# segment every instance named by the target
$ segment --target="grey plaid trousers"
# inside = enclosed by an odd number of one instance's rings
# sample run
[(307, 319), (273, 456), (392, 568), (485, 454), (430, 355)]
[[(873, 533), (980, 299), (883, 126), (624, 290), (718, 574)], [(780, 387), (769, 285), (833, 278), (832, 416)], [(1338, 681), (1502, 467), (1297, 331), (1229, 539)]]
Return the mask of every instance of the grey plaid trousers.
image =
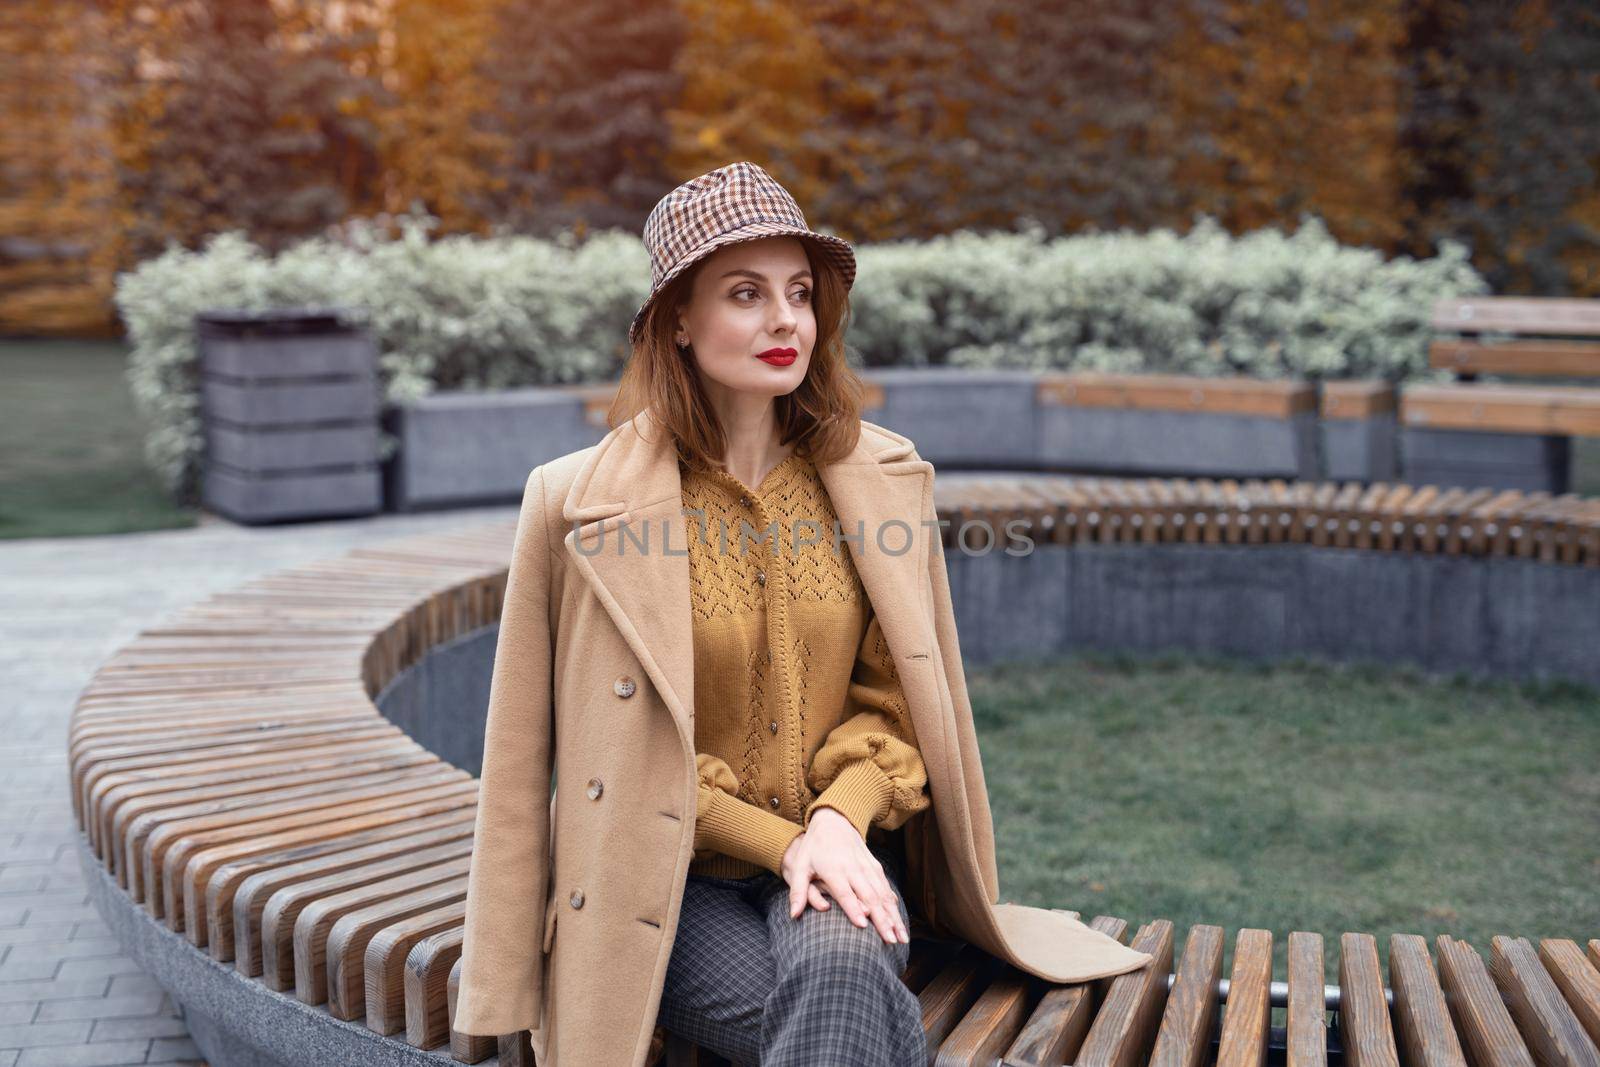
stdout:
[[(788, 883), (770, 871), (739, 880), (688, 874), (658, 1014), (658, 1024), (743, 1067), (926, 1067), (927, 1057), (919, 999), (900, 979), (909, 959), (910, 945), (884, 942), (874, 926), (856, 927), (832, 897), (827, 912), (808, 905), (798, 920), (790, 918)], [(897, 855), (869, 844), (899, 896), (902, 872)], [(909, 928), (910, 918), (901, 895), (901, 919)]]

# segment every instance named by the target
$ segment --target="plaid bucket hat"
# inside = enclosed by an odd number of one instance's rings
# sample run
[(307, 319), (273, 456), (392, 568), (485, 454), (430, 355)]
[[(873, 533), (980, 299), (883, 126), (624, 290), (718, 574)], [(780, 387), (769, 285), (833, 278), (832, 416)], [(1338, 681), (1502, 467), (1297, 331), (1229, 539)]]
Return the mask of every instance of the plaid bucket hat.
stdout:
[(687, 181), (661, 198), (648, 216), (641, 234), (652, 259), (652, 289), (630, 324), (629, 341), (637, 344), (648, 309), (666, 285), (689, 267), (722, 246), (777, 235), (789, 235), (809, 239), (821, 256), (841, 270), (847, 292), (853, 283), (857, 264), (852, 246), (843, 239), (811, 231), (791, 194), (759, 165), (740, 160)]

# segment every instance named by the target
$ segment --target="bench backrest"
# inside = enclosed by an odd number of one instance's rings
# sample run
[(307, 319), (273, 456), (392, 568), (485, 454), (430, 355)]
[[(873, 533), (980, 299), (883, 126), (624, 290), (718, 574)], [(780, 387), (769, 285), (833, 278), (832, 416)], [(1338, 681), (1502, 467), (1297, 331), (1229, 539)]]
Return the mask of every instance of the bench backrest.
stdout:
[(1434, 331), (1455, 336), (1437, 338), (1430, 343), (1429, 362), (1435, 369), (1450, 369), (1467, 381), (1481, 373), (1549, 377), (1600, 378), (1600, 299), (1499, 297), (1476, 297), (1441, 300), (1436, 306), (1430, 323)]

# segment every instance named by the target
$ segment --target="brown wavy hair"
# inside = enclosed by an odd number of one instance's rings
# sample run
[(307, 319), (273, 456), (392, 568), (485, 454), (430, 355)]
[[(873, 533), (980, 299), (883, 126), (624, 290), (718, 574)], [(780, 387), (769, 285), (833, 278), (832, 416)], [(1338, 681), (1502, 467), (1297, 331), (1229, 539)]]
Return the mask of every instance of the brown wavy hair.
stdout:
[[(707, 260), (702, 259), (672, 281), (651, 304), (606, 417), (612, 430), (645, 409), (673, 436), (679, 456), (696, 469), (721, 469), (727, 448), (726, 434), (708, 400), (691, 348), (680, 350), (674, 342), (676, 308), (689, 301), (695, 278)], [(818, 466), (839, 460), (855, 447), (866, 386), (846, 362), (843, 338), (851, 316), (849, 294), (837, 269), (815, 251), (810, 240), (799, 238), (804, 246), (812, 273), (812, 305), (818, 328), (806, 376), (793, 392), (774, 398), (781, 445), (789, 443)]]

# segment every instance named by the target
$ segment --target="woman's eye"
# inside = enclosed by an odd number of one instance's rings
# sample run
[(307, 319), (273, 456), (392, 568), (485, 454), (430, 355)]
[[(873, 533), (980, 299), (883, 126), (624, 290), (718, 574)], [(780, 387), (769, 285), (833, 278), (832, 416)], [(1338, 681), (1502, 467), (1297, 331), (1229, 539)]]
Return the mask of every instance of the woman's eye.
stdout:
[[(741, 298), (758, 296), (759, 292), (752, 287), (747, 287), (734, 291), (732, 295), (737, 298)], [(799, 297), (808, 302), (812, 291), (808, 289), (801, 288), (790, 295), (793, 297)]]

